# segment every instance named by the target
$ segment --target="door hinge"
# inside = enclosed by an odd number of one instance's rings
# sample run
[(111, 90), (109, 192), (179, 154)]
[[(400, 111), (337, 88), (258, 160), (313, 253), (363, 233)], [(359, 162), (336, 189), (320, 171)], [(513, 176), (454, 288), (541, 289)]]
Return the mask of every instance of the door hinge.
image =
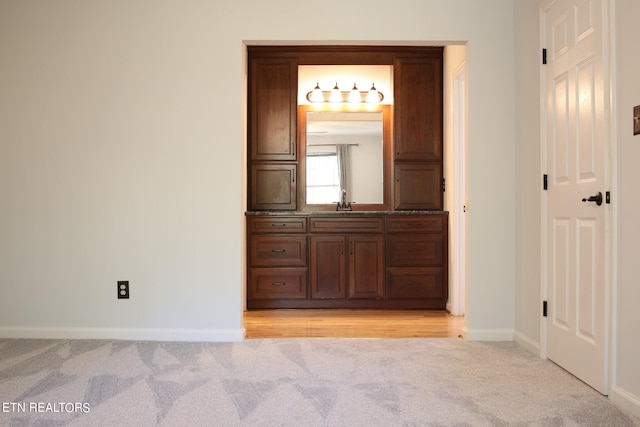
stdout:
[(442, 181), (442, 191), (445, 192), (446, 190), (445, 178), (443, 178)]
[(548, 176), (549, 175), (545, 174), (543, 176), (543, 190), (548, 190)]
[(547, 317), (548, 311), (548, 305), (546, 300), (544, 301), (543, 302), (543, 317)]
[(545, 65), (547, 64), (547, 50), (548, 49), (544, 48), (542, 50), (542, 64)]

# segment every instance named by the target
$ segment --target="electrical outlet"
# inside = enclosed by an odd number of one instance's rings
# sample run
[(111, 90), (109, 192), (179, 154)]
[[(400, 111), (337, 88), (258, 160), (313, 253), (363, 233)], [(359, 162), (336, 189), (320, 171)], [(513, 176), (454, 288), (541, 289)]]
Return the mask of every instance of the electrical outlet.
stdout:
[(119, 281), (117, 282), (118, 288), (118, 299), (129, 299), (129, 281)]

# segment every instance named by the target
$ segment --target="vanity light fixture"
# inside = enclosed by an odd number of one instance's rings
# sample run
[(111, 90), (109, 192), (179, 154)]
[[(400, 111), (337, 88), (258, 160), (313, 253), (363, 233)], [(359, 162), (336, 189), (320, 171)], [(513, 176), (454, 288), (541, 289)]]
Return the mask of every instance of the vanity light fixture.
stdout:
[(322, 91), (318, 82), (315, 88), (307, 93), (306, 98), (309, 102), (316, 103), (341, 103), (345, 102), (352, 103), (379, 103), (384, 99), (384, 95), (375, 88), (375, 84), (374, 83), (369, 91), (359, 91), (355, 82), (353, 88), (349, 91), (340, 91), (337, 82), (331, 91)]
[(376, 103), (381, 102), (382, 98), (381, 97), (382, 94), (375, 88), (375, 84), (373, 82), (372, 85), (371, 89), (367, 92), (366, 102), (371, 103)]
[(361, 94), (360, 93), (357, 88), (356, 84), (354, 82), (354, 85), (352, 89), (349, 94), (348, 101), (350, 103), (355, 103), (362, 102)]
[(311, 102), (324, 102), (324, 96), (322, 91), (319, 86), (319, 82), (318, 81), (315, 88), (307, 94), (307, 99)]
[(343, 101), (342, 94), (338, 86), (337, 81), (336, 84), (332, 90), (329, 98), (329, 102), (334, 103), (344, 102)]

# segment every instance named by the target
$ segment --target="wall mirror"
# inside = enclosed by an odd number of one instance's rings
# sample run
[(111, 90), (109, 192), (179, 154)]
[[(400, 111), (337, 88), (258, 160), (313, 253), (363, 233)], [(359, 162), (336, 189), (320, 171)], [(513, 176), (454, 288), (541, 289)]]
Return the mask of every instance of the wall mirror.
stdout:
[(298, 116), (299, 126), (300, 157), (305, 160), (301, 167), (299, 178), (300, 199), (304, 204), (303, 210), (312, 211), (335, 211), (338, 202), (350, 202), (352, 211), (390, 210), (391, 166), (390, 162), (391, 146), (390, 118), (391, 110), (389, 105), (379, 105), (374, 107), (341, 109), (305, 105), (300, 107)]

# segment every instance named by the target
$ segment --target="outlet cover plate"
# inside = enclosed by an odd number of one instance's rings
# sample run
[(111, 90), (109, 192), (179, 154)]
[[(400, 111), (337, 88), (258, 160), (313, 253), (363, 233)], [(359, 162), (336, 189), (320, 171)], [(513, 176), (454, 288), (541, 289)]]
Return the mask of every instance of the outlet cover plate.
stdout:
[(118, 288), (118, 294), (117, 292), (118, 299), (129, 299), (129, 281), (119, 281), (117, 282)]

